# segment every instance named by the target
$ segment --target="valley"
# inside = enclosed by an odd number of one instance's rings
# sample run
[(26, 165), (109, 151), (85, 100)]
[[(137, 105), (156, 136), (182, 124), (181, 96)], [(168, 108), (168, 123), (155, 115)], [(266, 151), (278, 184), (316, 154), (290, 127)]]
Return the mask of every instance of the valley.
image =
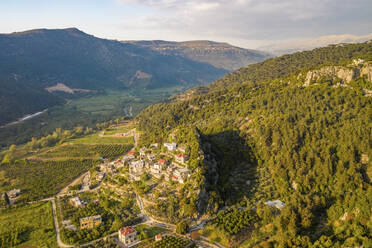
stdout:
[(147, 106), (158, 102), (165, 101), (172, 95), (182, 92), (187, 89), (184, 85), (164, 88), (148, 89), (116, 90), (107, 89), (104, 93), (75, 99), (71, 99), (62, 105), (51, 107), (31, 119), (14, 122), (0, 128), (0, 147), (4, 148), (12, 144), (18, 145), (29, 141), (32, 137), (37, 138), (41, 137), (55, 130), (56, 128), (69, 129), (79, 125), (94, 127), (98, 123), (111, 120), (123, 116), (130, 118), (137, 114)]

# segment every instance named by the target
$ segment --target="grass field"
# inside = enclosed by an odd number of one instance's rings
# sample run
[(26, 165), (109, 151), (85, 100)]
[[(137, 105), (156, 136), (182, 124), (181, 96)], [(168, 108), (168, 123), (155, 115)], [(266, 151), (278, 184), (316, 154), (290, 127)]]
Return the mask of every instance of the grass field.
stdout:
[(157, 227), (151, 227), (145, 224), (142, 224), (135, 227), (135, 228), (138, 234), (139, 235), (143, 238), (151, 238), (155, 237), (155, 235), (165, 232), (169, 230), (163, 228)]
[[(0, 247), (17, 247), (21, 248), (42, 247), (54, 248), (58, 246), (56, 242), (56, 235), (53, 222), (51, 202), (43, 202), (24, 206), (13, 209), (4, 210), (0, 211)], [(1, 242), (3, 238), (8, 238), (9, 242), (5, 244)], [(14, 234), (18, 233), (17, 236)]]
[(202, 232), (202, 235), (206, 237), (213, 242), (216, 242), (221, 244), (225, 246), (225, 247), (229, 247), (229, 238), (225, 233), (221, 231), (214, 225), (209, 224), (209, 225), (204, 226), (204, 228)]
[(104, 135), (113, 135), (118, 133), (122, 133), (130, 131), (132, 128), (133, 130), (133, 126), (120, 126), (122, 127), (113, 128), (109, 128), (105, 130), (104, 131)]

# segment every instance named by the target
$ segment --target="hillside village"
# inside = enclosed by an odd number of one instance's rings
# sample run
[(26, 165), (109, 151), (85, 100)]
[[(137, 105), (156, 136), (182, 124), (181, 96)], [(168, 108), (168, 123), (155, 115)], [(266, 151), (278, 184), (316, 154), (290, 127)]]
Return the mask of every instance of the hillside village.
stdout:
[[(138, 245), (142, 241), (137, 236), (136, 226), (144, 222), (157, 228), (156, 240), (161, 241), (162, 237), (186, 244), (192, 244), (186, 239), (181, 239), (171, 232), (175, 226), (151, 211), (152, 204), (156, 205), (158, 200), (166, 200), (170, 197), (181, 196), (180, 187), (192, 179), (192, 174), (189, 168), (189, 158), (190, 150), (187, 143), (179, 144), (172, 142), (165, 142), (163, 143), (155, 143), (141, 147), (135, 147), (120, 158), (102, 163), (84, 174), (78, 182), (68, 187), (66, 194), (62, 196), (59, 205), (63, 240), (78, 240), (78, 236), (95, 229), (112, 230), (113, 218), (117, 210), (126, 212), (123, 217), (129, 225), (118, 226), (116, 243), (123, 247), (130, 247)], [(135, 136), (135, 132), (131, 130), (123, 134), (119, 135), (125, 137)], [(130, 205), (123, 209), (119, 207), (122, 198)], [(102, 206), (108, 202), (112, 205), (109, 212)], [(163, 195), (164, 191), (173, 192), (167, 196)], [(140, 189), (145, 182), (145, 190)]]

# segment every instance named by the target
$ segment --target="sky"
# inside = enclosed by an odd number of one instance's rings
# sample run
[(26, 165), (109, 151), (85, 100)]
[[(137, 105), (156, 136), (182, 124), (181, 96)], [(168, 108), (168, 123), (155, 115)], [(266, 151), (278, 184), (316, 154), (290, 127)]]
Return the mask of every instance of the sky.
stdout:
[(372, 33), (372, 0), (70, 0), (0, 0), (0, 33), (8, 33), (41, 28), (62, 28), (75, 27), (87, 33), (103, 38), (122, 40), (172, 40), (176, 41), (193, 40), (210, 40), (227, 42), (231, 44), (247, 48), (254, 48), (277, 42), (300, 39), (305, 39), (322, 36), (343, 34), (364, 35)]

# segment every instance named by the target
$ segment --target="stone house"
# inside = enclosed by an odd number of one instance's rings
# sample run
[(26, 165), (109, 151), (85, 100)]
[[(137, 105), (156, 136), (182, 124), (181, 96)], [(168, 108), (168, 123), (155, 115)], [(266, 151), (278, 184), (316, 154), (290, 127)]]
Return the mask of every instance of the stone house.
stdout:
[(124, 227), (122, 227), (118, 232), (119, 241), (123, 243), (125, 246), (126, 247), (131, 245), (137, 242), (137, 234), (136, 230), (132, 227), (128, 226)]
[(93, 216), (82, 218), (80, 220), (80, 229), (92, 229), (97, 226), (101, 224), (102, 223), (102, 219), (100, 215), (95, 215), (97, 216)]

